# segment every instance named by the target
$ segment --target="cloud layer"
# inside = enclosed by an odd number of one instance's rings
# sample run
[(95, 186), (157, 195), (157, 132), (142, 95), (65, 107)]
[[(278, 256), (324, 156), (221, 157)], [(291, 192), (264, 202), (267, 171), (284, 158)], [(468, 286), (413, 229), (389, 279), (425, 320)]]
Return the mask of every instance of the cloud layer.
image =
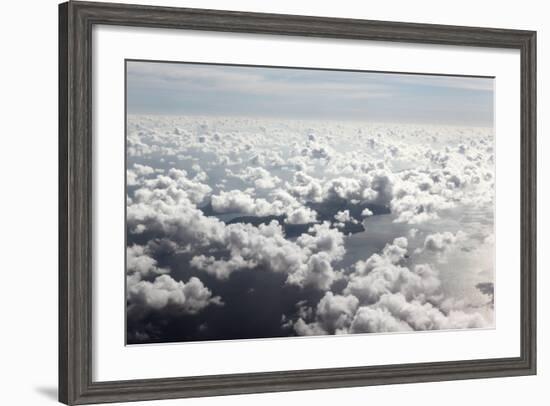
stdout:
[[(131, 343), (276, 336), (365, 333), (491, 327), (494, 322), (493, 230), (494, 158), (492, 130), (483, 128), (343, 122), (299, 121), (222, 117), (129, 115), (127, 147), (127, 284), (128, 336)], [(239, 329), (230, 327), (230, 318), (240, 314)]]

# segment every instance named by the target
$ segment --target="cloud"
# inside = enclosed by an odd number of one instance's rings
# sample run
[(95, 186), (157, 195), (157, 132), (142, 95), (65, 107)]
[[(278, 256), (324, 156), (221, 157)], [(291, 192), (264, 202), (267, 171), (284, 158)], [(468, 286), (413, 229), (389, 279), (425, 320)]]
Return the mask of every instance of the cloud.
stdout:
[(310, 252), (323, 252), (335, 259), (341, 259), (345, 252), (344, 243), (344, 235), (337, 230), (331, 228), (329, 222), (324, 222), (321, 224), (316, 224), (309, 228), (308, 233), (303, 234), (297, 239), (296, 244)]
[(411, 329), (419, 331), (430, 330), (453, 329), (475, 328), (484, 327), (486, 323), (482, 316), (476, 313), (470, 314), (457, 310), (453, 310), (446, 314), (429, 302), (423, 302), (419, 300), (412, 300), (408, 301), (402, 293), (397, 293), (383, 295), (380, 300), (374, 307), (386, 310), (396, 319), (406, 323)]
[(199, 255), (193, 257), (190, 263), (191, 266), (204, 271), (215, 276), (221, 280), (229, 278), (231, 273), (237, 270), (249, 269), (257, 266), (257, 263), (253, 261), (248, 261), (239, 255), (235, 255), (227, 260), (217, 260), (212, 256), (207, 257), (204, 255)]
[(187, 192), (169, 188), (156, 190), (142, 189), (135, 192), (136, 197), (132, 203), (127, 206), (127, 227), (131, 232), (141, 225), (142, 233), (146, 232), (159, 238), (167, 238), (177, 245), (179, 250), (190, 251), (202, 247), (206, 247), (216, 243), (221, 244), (224, 224), (216, 218), (204, 216), (188, 198)]
[(251, 215), (261, 217), (272, 215), (278, 216), (285, 215), (285, 222), (289, 224), (306, 224), (316, 222), (317, 213), (313, 210), (304, 206), (295, 198), (287, 192), (283, 190), (275, 190), (269, 196), (269, 200), (262, 198), (254, 198), (246, 191), (236, 190), (232, 190), (227, 192), (222, 191), (217, 195), (213, 195), (211, 199), (212, 207), (215, 213), (229, 213)]
[(306, 224), (313, 223), (317, 221), (317, 213), (313, 210), (303, 206), (301, 206), (293, 210), (288, 213), (285, 222), (289, 224)]
[(301, 150), (300, 152), (302, 156), (306, 156), (312, 159), (330, 159), (335, 153), (333, 149), (327, 145), (324, 145), (320, 143), (309, 141)]
[(341, 277), (341, 273), (334, 270), (332, 264), (335, 259), (325, 252), (319, 252), (311, 255), (307, 260), (306, 265), (301, 267), (298, 271), (290, 275), (287, 280), (289, 283), (301, 286), (311, 286), (321, 290), (328, 290), (335, 281)]
[(330, 181), (326, 187), (324, 193), (326, 199), (340, 198), (341, 199), (361, 201), (385, 206), (389, 204), (393, 196), (393, 188), (392, 175), (383, 170), (378, 169), (366, 172), (359, 179), (351, 178), (337, 178)]
[(203, 283), (196, 277), (191, 277), (187, 283), (176, 281), (168, 275), (161, 275), (155, 278), (153, 282), (141, 280), (139, 273), (136, 273), (127, 277), (127, 299), (131, 305), (141, 305), (154, 310), (159, 310), (172, 305), (182, 312), (188, 314), (195, 314), (204, 308), (211, 304), (221, 305), (223, 303), (219, 297), (212, 297), (211, 291), (203, 285)]
[(323, 200), (324, 196), (324, 192), (323, 187), (320, 181), (310, 176), (306, 173), (302, 171), (299, 171), (294, 174), (293, 185), (289, 189), (291, 193), (300, 197), (306, 201), (315, 202), (319, 202)]
[(168, 204), (185, 200), (189, 200), (192, 204), (202, 203), (212, 190), (209, 186), (193, 180), (188, 180), (186, 172), (175, 169), (170, 169), (167, 176), (163, 174), (159, 174), (155, 178), (144, 180), (140, 188), (135, 191), (133, 200), (138, 203), (149, 204), (157, 204), (162, 201)]
[(355, 270), (349, 277), (349, 282), (343, 293), (355, 295), (364, 303), (376, 303), (383, 294), (401, 292), (406, 293), (410, 298), (419, 295), (428, 295), (434, 292), (439, 286), (438, 281), (434, 275), (434, 273), (428, 265), (418, 266), (413, 270), (400, 264), (404, 259), (407, 252), (407, 241), (403, 236), (394, 240), (393, 244), (388, 244), (380, 254), (374, 254), (366, 261), (358, 261), (355, 265)]
[(155, 173), (155, 170), (151, 167), (146, 165), (142, 165), (134, 162), (133, 167), (133, 171), (139, 176), (144, 176), (151, 175)]
[(416, 191), (412, 193), (408, 193), (402, 190), (397, 192), (397, 197), (391, 201), (391, 211), (397, 215), (395, 223), (407, 223), (412, 225), (424, 223), (439, 218), (439, 211), (454, 207), (454, 204), (440, 195), (420, 191)]
[(295, 331), (300, 335), (309, 335), (334, 334), (343, 329), (347, 328), (352, 320), (359, 303), (356, 297), (350, 296), (335, 295), (331, 292), (327, 292), (319, 302), (316, 308), (316, 322), (308, 324), (301, 318), (294, 324)]
[(334, 219), (338, 221), (343, 223), (352, 221), (352, 216), (351, 218), (349, 210), (346, 210), (342, 211), (336, 212), (338, 213), (334, 215)]
[(132, 169), (127, 169), (127, 173), (126, 177), (127, 185), (131, 186), (135, 186), (140, 184), (143, 178), (147, 176), (155, 173), (155, 171), (152, 167), (135, 163)]
[(311, 286), (325, 290), (339, 277), (339, 273), (333, 269), (332, 263), (341, 259), (345, 252), (343, 234), (331, 228), (329, 223), (315, 225), (309, 229), (309, 233), (303, 234), (294, 242), (286, 239), (282, 228), (275, 220), (267, 224), (262, 224), (257, 227), (249, 224), (238, 223), (227, 225), (221, 224), (213, 243), (217, 243), (230, 255), (217, 259), (211, 256), (197, 255), (193, 257), (190, 264), (194, 267), (214, 275), (220, 279), (227, 279), (231, 273), (243, 269), (249, 269), (257, 266), (261, 266), (275, 272), (287, 274), (287, 283), (300, 286)]
[(217, 195), (213, 195), (211, 201), (213, 210), (217, 213), (233, 213), (253, 215), (257, 216), (278, 215), (283, 214), (283, 206), (278, 202), (271, 203), (262, 198), (255, 199), (247, 193), (240, 190), (232, 190), (228, 192), (222, 191)]
[[(257, 228), (242, 227), (234, 230), (230, 225), (230, 237), (229, 247), (233, 255), (240, 254), (276, 272), (284, 272), (288, 274), (287, 282), (299, 286), (312, 286), (322, 289), (327, 289), (338, 276), (331, 266), (332, 262), (340, 260), (345, 252), (343, 240), (343, 234), (336, 230), (330, 228), (329, 223), (318, 224), (311, 227), (308, 234), (303, 234), (294, 242), (285, 239), (281, 226), (274, 221), (267, 225), (261, 225)], [(258, 234), (251, 230), (259, 230)]]
[(322, 329), (318, 323), (306, 323), (301, 317), (293, 324), (293, 328), (297, 335), (301, 336), (305, 336), (324, 335), (329, 334), (324, 330)]
[(424, 250), (435, 253), (442, 254), (454, 248), (459, 242), (464, 240), (467, 236), (461, 231), (459, 231), (454, 234), (450, 232), (446, 231), (441, 233), (436, 233), (427, 235), (424, 242)]
[(412, 331), (411, 327), (408, 323), (393, 316), (388, 309), (379, 307), (361, 307), (354, 316), (351, 323), (350, 328), (350, 333), (371, 333), (394, 332)]
[[(144, 187), (136, 191), (134, 201), (127, 208), (127, 221), (129, 230), (152, 233), (159, 238), (164, 237), (177, 245), (177, 250), (183, 252), (199, 252), (203, 250), (219, 250), (223, 255), (218, 259), (203, 254), (195, 255), (190, 262), (192, 266), (225, 280), (234, 271), (262, 266), (274, 272), (288, 273), (288, 283), (303, 286), (314, 286), (320, 289), (327, 289), (338, 277), (338, 273), (332, 269), (332, 262), (340, 260), (345, 252), (343, 245), (343, 236), (339, 231), (331, 229), (329, 223), (315, 225), (309, 230), (309, 234), (303, 234), (294, 242), (286, 239), (282, 228), (276, 221), (258, 226), (243, 223), (225, 224), (216, 218), (205, 216), (190, 199), (199, 200), (201, 196), (195, 197), (173, 183), (182, 179), (184, 173), (171, 173), (172, 177), (161, 175), (144, 183)], [(271, 213), (280, 213), (286, 208), (284, 202), (294, 204), (295, 200), (290, 195), (283, 193), (275, 193), (277, 199), (272, 204), (263, 199), (255, 199), (243, 192), (236, 190), (212, 196), (212, 205), (215, 212), (240, 212), (264, 215)], [(303, 215), (313, 218), (314, 212), (307, 209)], [(193, 182), (194, 186), (202, 191), (200, 184)]]
[(261, 167), (247, 167), (241, 172), (240, 178), (253, 184), (255, 188), (260, 190), (265, 189), (273, 189), (282, 181), (278, 177), (271, 174), (265, 169)]
[[(335, 334), (492, 326), (493, 310), (486, 284), (492, 279), (491, 244), (482, 243), (491, 219), (494, 188), (493, 140), (491, 130), (343, 122), (280, 122), (264, 119), (216, 117), (130, 116), (128, 124), (127, 214), (128, 252), (128, 286), (132, 286), (131, 308), (170, 312), (174, 309), (186, 314), (221, 302), (203, 283), (216, 279), (211, 286), (215, 293), (224, 296), (224, 288), (237, 281), (234, 274), (243, 271), (242, 277), (268, 271), (296, 297), (296, 313), (285, 313), (285, 331), (300, 334)], [(461, 269), (460, 281), (467, 294), (457, 297), (447, 278), (451, 266)], [(352, 222), (362, 219), (370, 232), (348, 238)], [(363, 238), (369, 246), (387, 245), (369, 257), (361, 257)], [(181, 296), (198, 298), (196, 307)], [(184, 292), (188, 284), (195, 286), (194, 293)], [(178, 266), (178, 274), (170, 274), (170, 266)], [(147, 331), (156, 338), (154, 330), (140, 328), (135, 331)], [(210, 292), (210, 299), (204, 299), (200, 292)], [(202, 287), (190, 279), (195, 274)], [(277, 218), (269, 223), (266, 216)]]
[(361, 216), (365, 217), (369, 217), (373, 215), (373, 213), (370, 209), (366, 208), (361, 212)]
[(411, 268), (403, 265), (407, 254), (407, 240), (403, 237), (395, 239), (392, 244), (387, 244), (380, 253), (374, 254), (365, 261), (357, 261), (342, 295), (334, 295), (328, 291), (311, 312), (301, 314), (293, 324), (295, 332), (300, 335), (319, 334), (390, 332), (399, 331), (457, 329), (485, 327), (490, 323), (479, 313), (468, 308), (464, 303), (454, 302), (443, 296), (438, 271), (427, 264), (416, 264)]
[[(337, 177), (329, 180), (324, 183), (302, 171), (296, 172), (291, 185), (289, 185), (289, 192), (306, 202), (317, 202), (341, 200), (345, 200), (357, 203), (368, 203), (388, 207), (393, 196), (393, 186), (391, 174), (381, 169), (373, 169), (366, 172), (362, 172), (358, 178), (352, 177)], [(345, 211), (338, 216), (346, 216)], [(345, 222), (338, 219), (335, 220)]]
[(169, 273), (169, 270), (165, 268), (161, 268), (157, 266), (157, 261), (146, 253), (146, 248), (143, 246), (133, 245), (126, 248), (127, 273), (131, 274), (134, 273), (139, 273), (143, 277), (151, 275), (155, 275)]

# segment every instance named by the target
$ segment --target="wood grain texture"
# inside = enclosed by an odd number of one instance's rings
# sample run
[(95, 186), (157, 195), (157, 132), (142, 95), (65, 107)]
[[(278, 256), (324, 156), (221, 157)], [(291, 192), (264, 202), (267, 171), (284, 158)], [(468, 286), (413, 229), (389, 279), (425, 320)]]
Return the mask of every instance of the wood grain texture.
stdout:
[(58, 368), (59, 372), (58, 383), (60, 400), (66, 403), (68, 400), (66, 395), (70, 377), (68, 373), (70, 369), (68, 362), (68, 350), (69, 340), (68, 327), (69, 323), (68, 280), (68, 209), (67, 205), (68, 189), (67, 181), (68, 171), (67, 159), (68, 155), (68, 82), (68, 38), (67, 3), (59, 6), (59, 53), (58, 57), (59, 65), (58, 77), (59, 81), (58, 112), (59, 131), (58, 148), (58, 191), (59, 195), (58, 222), (58, 258), (59, 274), (58, 287), (59, 291), (58, 306), (59, 313), (58, 320), (59, 337), (58, 342)]
[[(536, 374), (536, 54), (536, 32), (529, 31), (419, 24), (224, 11), (78, 2), (68, 2), (59, 6), (59, 307), (59, 401), (68, 404), (80, 404), (205, 396), (434, 381)], [(92, 382), (92, 226), (91, 33), (93, 24), (205, 30), (262, 34), (292, 35), (317, 37), (520, 49), (521, 56), (521, 356), (513, 358), (291, 371), (107, 382)]]

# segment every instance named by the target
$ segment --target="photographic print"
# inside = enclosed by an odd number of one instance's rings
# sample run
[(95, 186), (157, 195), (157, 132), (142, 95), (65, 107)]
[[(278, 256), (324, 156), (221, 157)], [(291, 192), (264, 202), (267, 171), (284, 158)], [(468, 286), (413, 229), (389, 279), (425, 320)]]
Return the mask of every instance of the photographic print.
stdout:
[(421, 331), (494, 328), (494, 242), (494, 78), (465, 76), (127, 60), (126, 68), (126, 344), (137, 344), (371, 333), (397, 333)]

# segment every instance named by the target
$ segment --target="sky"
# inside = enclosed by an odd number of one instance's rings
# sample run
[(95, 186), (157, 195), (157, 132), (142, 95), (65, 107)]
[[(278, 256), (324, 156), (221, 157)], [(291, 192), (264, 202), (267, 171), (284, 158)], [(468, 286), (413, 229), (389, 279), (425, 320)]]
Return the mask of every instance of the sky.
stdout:
[(478, 126), (491, 127), (493, 123), (494, 107), (493, 103), (494, 79), (490, 78), (361, 72), (290, 68), (284, 68), (139, 61), (127, 61), (127, 110), (131, 114), (237, 116), (300, 119), (348, 120), (363, 121)]

